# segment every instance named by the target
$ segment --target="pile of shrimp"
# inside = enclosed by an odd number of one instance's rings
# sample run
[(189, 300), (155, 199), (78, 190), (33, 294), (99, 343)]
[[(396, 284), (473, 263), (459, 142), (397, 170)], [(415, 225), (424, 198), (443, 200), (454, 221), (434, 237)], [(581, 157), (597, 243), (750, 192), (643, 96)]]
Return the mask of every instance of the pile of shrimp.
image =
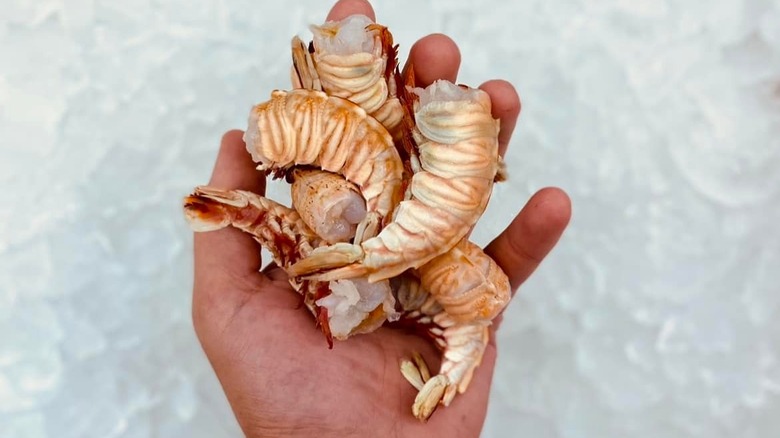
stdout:
[(391, 32), (364, 16), (357, 15), (311, 28), (314, 38), (308, 45), (296, 36), (292, 41), (292, 89), (272, 91), (270, 99), (253, 107), (243, 140), (258, 170), (291, 182), (292, 206), (288, 207), (251, 192), (199, 187), (184, 201), (185, 216), (195, 231), (209, 231), (231, 226), (243, 230), (268, 249), (319, 324), (329, 344), (388, 325), (404, 327), (426, 335), (443, 352), (439, 370), (433, 375), (422, 357), (414, 352), (401, 361), (400, 372), (418, 391), (411, 413), (424, 422), (440, 405), (449, 406), (456, 394), (465, 392), (487, 346), (491, 321), (505, 308), (511, 296), (508, 278), (498, 265), (468, 238), (487, 206), (494, 182), (505, 179), (498, 147), (499, 122), (491, 116), (491, 100), (484, 91), (440, 80), (425, 88), (415, 88), (413, 73), (401, 78)]

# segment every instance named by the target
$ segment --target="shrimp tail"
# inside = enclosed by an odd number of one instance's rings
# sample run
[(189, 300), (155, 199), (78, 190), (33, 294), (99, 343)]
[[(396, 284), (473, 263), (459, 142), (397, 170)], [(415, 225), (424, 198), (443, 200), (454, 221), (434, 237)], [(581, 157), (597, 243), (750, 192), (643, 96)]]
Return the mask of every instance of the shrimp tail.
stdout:
[(184, 199), (184, 208), (185, 216), (194, 231), (201, 232), (218, 230), (226, 227), (231, 224), (231, 216), (225, 206), (243, 208), (249, 203), (246, 199), (237, 194), (232, 192), (215, 190), (207, 187), (199, 187), (197, 191)]

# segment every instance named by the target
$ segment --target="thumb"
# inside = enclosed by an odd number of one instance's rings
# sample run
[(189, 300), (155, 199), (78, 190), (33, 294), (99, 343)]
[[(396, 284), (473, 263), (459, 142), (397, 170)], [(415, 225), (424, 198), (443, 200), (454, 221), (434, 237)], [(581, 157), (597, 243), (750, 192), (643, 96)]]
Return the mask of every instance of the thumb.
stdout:
[[(245, 301), (246, 295), (257, 289), (258, 282), (264, 278), (258, 272), (261, 266), (260, 247), (250, 236), (236, 229), (229, 227), (216, 231), (196, 233), (194, 237), (194, 262), (195, 280), (193, 292), (193, 315), (196, 325), (205, 318), (212, 320), (220, 320), (234, 314), (236, 308)], [(246, 149), (242, 131), (233, 130), (224, 134), (209, 186), (229, 190), (239, 189), (251, 191), (263, 195), (265, 191), (265, 176), (257, 170)]]

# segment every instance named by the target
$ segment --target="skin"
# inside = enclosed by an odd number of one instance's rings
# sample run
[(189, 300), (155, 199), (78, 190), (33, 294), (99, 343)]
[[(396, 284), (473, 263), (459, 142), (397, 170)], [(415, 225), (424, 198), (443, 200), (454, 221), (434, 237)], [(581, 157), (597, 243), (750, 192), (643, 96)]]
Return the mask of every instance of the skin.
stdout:
[[(248, 437), (347, 437), (351, 436), (408, 437), (425, 436), (478, 437), (484, 422), (497, 352), (494, 335), (466, 394), (458, 395), (449, 407), (439, 409), (425, 425), (410, 415), (416, 390), (401, 377), (398, 362), (415, 350), (421, 353), (433, 371), (439, 368), (439, 352), (425, 340), (401, 331), (386, 328), (336, 344), (331, 351), (309, 313), (299, 306), (299, 297), (289, 287), (285, 274), (272, 263), (261, 272), (260, 249), (249, 236), (233, 228), (195, 235), (195, 280), (192, 312), (195, 330), (244, 432)], [(557, 242), (571, 217), (570, 199), (558, 188), (545, 188), (536, 193), (508, 226), (486, 249), (508, 275), (514, 291), (527, 279)], [(220, 188), (250, 190), (263, 195), (266, 183), (246, 152), (241, 131), (225, 133), (209, 185)], [(456, 80), (461, 54), (452, 39), (436, 33), (420, 39), (410, 50), (409, 58), (423, 87), (438, 78)], [(494, 117), (501, 119), (500, 145), (504, 155), (520, 111), (520, 100), (514, 88), (507, 81), (491, 80), (479, 86), (491, 95)], [(333, 6), (327, 20), (338, 20), (357, 12), (376, 19), (369, 3), (362, 0), (341, 0)]]

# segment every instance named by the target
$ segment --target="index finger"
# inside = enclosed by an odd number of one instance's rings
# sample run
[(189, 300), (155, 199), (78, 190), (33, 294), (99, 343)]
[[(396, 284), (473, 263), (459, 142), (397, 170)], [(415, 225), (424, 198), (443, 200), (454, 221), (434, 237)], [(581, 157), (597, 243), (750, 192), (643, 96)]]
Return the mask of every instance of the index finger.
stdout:
[(518, 118), (521, 110), (521, 102), (517, 92), (513, 85), (507, 81), (503, 80), (489, 80), (478, 87), (484, 91), (490, 96), (492, 105), (492, 116), (500, 120), (499, 141), (499, 154), (503, 157), (506, 152)]

